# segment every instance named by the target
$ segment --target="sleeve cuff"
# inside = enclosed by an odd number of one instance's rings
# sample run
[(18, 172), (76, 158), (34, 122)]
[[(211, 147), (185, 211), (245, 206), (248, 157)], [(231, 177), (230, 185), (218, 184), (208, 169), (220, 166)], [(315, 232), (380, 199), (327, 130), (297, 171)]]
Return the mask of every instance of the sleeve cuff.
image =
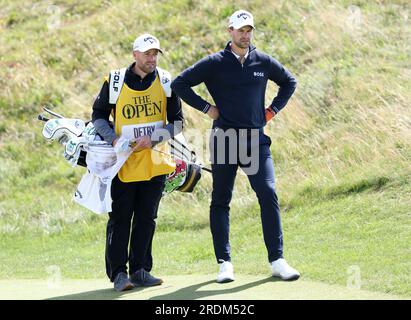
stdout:
[(202, 112), (206, 114), (210, 108), (212, 106), (208, 103), (207, 103), (202, 111)]
[(279, 113), (279, 110), (274, 106), (272, 105), (270, 106), (273, 111), (277, 114)]
[(114, 135), (109, 135), (111, 136), (107, 137), (106, 142), (112, 145), (113, 141), (117, 138), (116, 134), (112, 134)]

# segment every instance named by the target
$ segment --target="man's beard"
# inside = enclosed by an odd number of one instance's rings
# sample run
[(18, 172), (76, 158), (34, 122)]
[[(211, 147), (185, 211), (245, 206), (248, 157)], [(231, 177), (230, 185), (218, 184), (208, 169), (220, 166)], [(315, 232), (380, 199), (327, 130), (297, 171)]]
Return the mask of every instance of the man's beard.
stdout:
[(246, 49), (249, 48), (250, 43), (249, 41), (247, 42), (235, 41), (237, 42), (234, 42), (236, 46), (242, 49)]
[(153, 72), (155, 69), (156, 68), (156, 64), (153, 65), (153, 67), (145, 64), (138, 64), (138, 67), (144, 72), (148, 74)]

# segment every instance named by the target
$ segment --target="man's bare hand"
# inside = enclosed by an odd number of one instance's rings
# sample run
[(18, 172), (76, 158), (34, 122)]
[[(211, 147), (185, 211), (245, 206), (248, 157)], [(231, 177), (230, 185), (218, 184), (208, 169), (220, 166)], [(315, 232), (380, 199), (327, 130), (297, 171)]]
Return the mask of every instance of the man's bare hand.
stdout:
[(215, 106), (211, 106), (207, 112), (207, 114), (211, 119), (216, 120), (219, 118), (219, 111), (217, 107)]
[(143, 150), (143, 149), (152, 148), (151, 138), (149, 135), (145, 135), (145, 136), (140, 137), (135, 140), (135, 143), (133, 147), (133, 151), (136, 152)]

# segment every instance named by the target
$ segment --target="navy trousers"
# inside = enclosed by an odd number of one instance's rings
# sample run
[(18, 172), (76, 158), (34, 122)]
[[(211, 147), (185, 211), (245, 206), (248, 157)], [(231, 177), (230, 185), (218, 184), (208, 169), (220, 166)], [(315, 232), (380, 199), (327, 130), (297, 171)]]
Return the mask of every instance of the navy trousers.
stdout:
[(166, 177), (164, 174), (146, 181), (123, 183), (117, 176), (113, 179), (111, 189), (112, 201), (112, 212), (109, 213), (109, 219), (107, 224), (106, 239), (106, 252), (105, 256), (107, 277), (113, 282), (117, 274), (121, 272), (127, 273), (127, 261), (129, 264), (129, 275), (142, 268), (149, 272), (152, 267), (152, 242), (155, 229), (158, 207), (161, 199)]
[[(231, 260), (230, 251), (229, 233), (230, 225), (229, 219), (230, 205), (235, 180), (238, 167), (243, 169), (247, 164), (242, 163), (238, 156), (238, 147), (237, 150), (237, 161), (233, 163), (227, 159), (230, 153), (229, 145), (234, 142), (226, 142), (224, 151), (217, 148), (217, 138), (212, 134), (210, 138), (210, 144), (212, 168), (213, 184), (212, 199), (210, 207), (210, 224), (216, 258), (218, 262)], [(270, 151), (271, 139), (260, 130), (258, 140), (258, 150), (257, 154), (258, 162), (257, 172), (254, 174), (247, 174), (249, 182), (257, 197), (261, 211), (261, 217), (264, 240), (268, 253), (268, 261), (271, 262), (283, 257), (283, 240), (279, 206), (275, 186), (274, 166)], [(221, 163), (217, 161), (218, 152), (225, 152), (225, 162)], [(247, 150), (249, 154), (252, 147), (250, 138), (247, 138), (248, 147)]]

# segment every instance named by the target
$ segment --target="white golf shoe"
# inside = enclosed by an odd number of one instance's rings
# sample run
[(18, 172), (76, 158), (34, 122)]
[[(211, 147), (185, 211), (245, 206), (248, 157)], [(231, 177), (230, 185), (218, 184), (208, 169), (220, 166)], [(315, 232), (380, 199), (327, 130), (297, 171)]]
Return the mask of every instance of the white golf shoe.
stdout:
[(224, 283), (234, 281), (234, 279), (233, 266), (231, 262), (227, 261), (223, 261), (223, 262), (219, 264), (220, 266), (219, 272), (217, 278), (217, 283)]
[(272, 274), (274, 277), (278, 277), (283, 280), (289, 280), (287, 281), (296, 280), (301, 276), (299, 272), (293, 268), (289, 266), (285, 259), (281, 258), (276, 260), (271, 263), (271, 268)]

